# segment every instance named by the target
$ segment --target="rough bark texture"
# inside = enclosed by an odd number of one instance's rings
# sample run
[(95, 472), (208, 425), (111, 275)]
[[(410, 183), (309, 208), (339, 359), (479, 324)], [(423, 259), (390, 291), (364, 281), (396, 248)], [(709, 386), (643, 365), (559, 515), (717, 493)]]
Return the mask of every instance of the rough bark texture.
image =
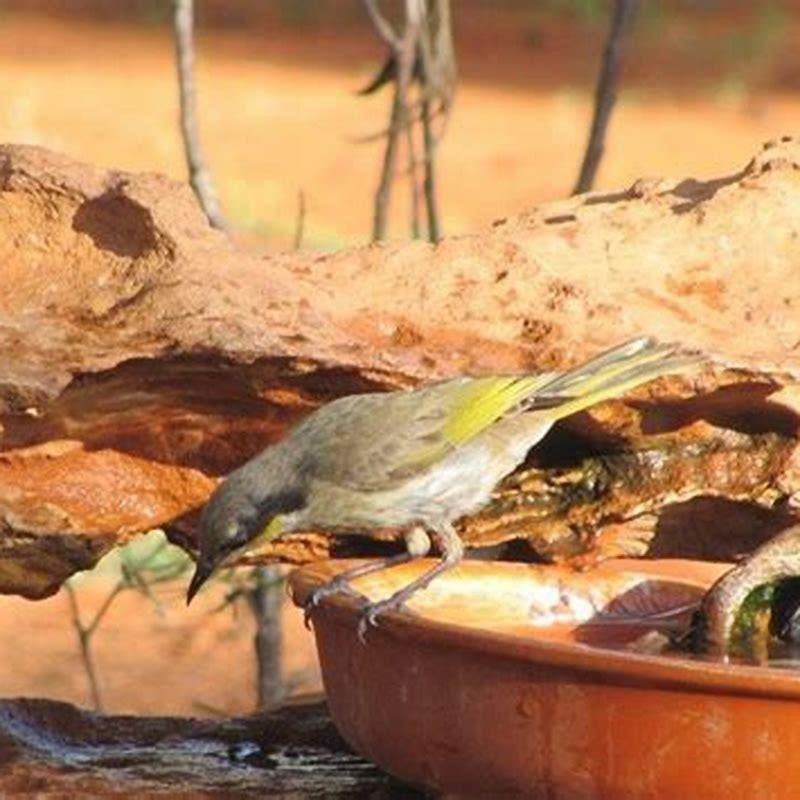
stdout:
[(7, 700), (0, 702), (0, 796), (50, 798), (80, 797), (305, 798), (420, 798), (424, 795), (396, 781), (350, 751), (336, 732), (323, 703), (290, 706), (271, 713), (219, 721), (177, 718), (103, 716), (82, 711), (64, 703), (41, 700)]
[[(88, 567), (112, 544), (151, 527), (165, 526), (174, 540), (190, 545), (196, 513), (219, 476), (275, 439), (302, 414), (341, 394), (406, 386), (448, 375), (567, 367), (631, 336), (646, 333), (707, 351), (719, 360), (704, 370), (650, 385), (626, 405), (614, 402), (571, 421), (568, 433), (582, 442), (534, 464), (552, 484), (567, 450), (573, 467), (600, 453), (661, 451), (699, 456), (688, 496), (668, 481), (650, 505), (731, 492), (729, 476), (710, 455), (726, 436), (743, 435), (738, 449), (754, 454), (739, 463), (737, 499), (769, 497), (770, 508), (795, 492), (796, 403), (792, 389), (772, 394), (800, 371), (800, 145), (789, 139), (766, 146), (745, 169), (713, 181), (642, 181), (617, 194), (591, 194), (535, 208), (474, 235), (447, 239), (436, 246), (423, 243), (376, 245), (329, 255), (290, 253), (262, 257), (240, 250), (208, 225), (188, 188), (158, 176), (101, 171), (35, 147), (0, 147), (0, 434), (0, 590), (38, 598), (54, 591), (71, 572)], [(563, 554), (589, 549), (584, 531), (591, 522), (626, 522), (640, 513), (633, 490), (628, 503), (545, 532), (549, 541), (572, 537)], [(325, 555), (328, 539), (311, 534), (274, 545), (271, 554), (296, 563)], [(478, 545), (529, 533), (502, 519), (503, 536), (483, 536), (506, 511), (496, 506), (464, 527)], [(624, 471), (624, 485), (640, 491), (664, 458), (650, 460), (650, 472)], [(617, 496), (614, 481), (606, 481), (604, 500)]]

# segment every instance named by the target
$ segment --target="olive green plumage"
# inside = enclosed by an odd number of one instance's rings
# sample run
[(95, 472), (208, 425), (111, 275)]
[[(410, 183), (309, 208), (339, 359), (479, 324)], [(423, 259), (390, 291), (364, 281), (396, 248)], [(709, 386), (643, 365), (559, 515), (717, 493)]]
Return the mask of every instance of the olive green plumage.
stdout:
[[(229, 475), (212, 496), (201, 520), (199, 564), (188, 595), (190, 599), (207, 577), (232, 554), (275, 536), (312, 528), (366, 536), (372, 529), (389, 527), (416, 532), (411, 557), (424, 551), (418, 530), (425, 530), (437, 540), (444, 561), (397, 599), (368, 608), (369, 618), (401, 601), (460, 558), (462, 548), (451, 522), (484, 506), (497, 482), (514, 469), (558, 419), (623, 393), (643, 383), (696, 362), (698, 358), (645, 338), (631, 341), (565, 373), (528, 376), (461, 377), (411, 391), (347, 396), (320, 408), (296, 426), (288, 436)], [(342, 588), (345, 581), (339, 580), (334, 588)]]

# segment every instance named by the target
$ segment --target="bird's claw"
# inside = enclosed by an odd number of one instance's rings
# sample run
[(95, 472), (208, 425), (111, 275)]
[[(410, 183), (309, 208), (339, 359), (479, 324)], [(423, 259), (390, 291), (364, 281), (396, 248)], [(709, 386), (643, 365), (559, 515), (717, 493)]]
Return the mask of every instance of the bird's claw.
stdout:
[(377, 628), (379, 624), (378, 619), (379, 610), (376, 609), (377, 603), (369, 603), (362, 612), (359, 619), (357, 630), (358, 638), (362, 645), (366, 645), (366, 635), (369, 628), (372, 627)]
[(368, 629), (379, 627), (379, 617), (389, 611), (397, 610), (402, 607), (404, 600), (390, 597), (380, 601), (367, 603), (362, 610), (359, 620), (357, 630), (357, 634), (359, 639), (362, 644), (366, 644), (366, 637)]
[(325, 598), (338, 593), (347, 594), (353, 596), (361, 596), (358, 592), (349, 585), (348, 581), (333, 579), (311, 593), (304, 604), (304, 625), (309, 630), (311, 626), (311, 617), (312, 613), (321, 602)]
[(317, 602), (310, 597), (304, 605), (303, 612), (303, 620), (304, 626), (307, 630), (311, 630), (311, 617), (312, 611), (316, 608)]

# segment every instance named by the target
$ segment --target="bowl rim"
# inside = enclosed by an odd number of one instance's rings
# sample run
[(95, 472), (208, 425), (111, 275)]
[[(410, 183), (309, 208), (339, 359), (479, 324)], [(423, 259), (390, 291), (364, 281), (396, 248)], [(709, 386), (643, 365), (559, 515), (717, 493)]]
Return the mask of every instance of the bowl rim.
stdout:
[[(658, 684), (671, 689), (800, 700), (800, 671), (796, 675), (775, 667), (684, 659), (605, 648), (578, 642), (565, 642), (514, 633), (477, 628), (448, 621), (430, 619), (410, 611), (394, 611), (382, 616), (378, 627), (369, 631), (363, 647), (369, 648), (370, 636), (383, 636), (430, 645), (437, 645), (511, 659), (515, 661), (564, 668), (585, 673), (606, 683), (620, 683), (652, 686)], [(288, 579), (289, 594), (300, 608), (309, 594), (331, 576), (365, 560), (337, 560), (319, 562), (293, 570)], [(324, 598), (312, 616), (312, 623), (326, 625), (330, 621), (353, 628), (354, 638), (360, 607), (360, 599), (351, 595), (338, 594)], [(617, 566), (620, 572), (638, 573), (646, 577), (670, 577), (670, 565), (676, 566), (672, 577), (679, 578), (678, 566), (686, 560), (668, 559), (632, 563), (629, 558), (603, 562), (610, 567)], [(459, 565), (459, 570), (470, 569), (470, 564), (502, 570), (545, 566), (510, 562), (466, 561)], [(702, 585), (695, 579), (684, 579), (688, 585)]]

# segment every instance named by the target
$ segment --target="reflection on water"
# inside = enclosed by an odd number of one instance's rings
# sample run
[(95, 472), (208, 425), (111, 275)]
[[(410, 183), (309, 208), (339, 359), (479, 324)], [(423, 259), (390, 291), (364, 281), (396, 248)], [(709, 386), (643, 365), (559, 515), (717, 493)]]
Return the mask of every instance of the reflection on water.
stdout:
[(623, 584), (580, 578), (561, 579), (538, 587), (529, 610), (528, 621), (546, 639), (559, 638), (596, 648), (710, 664), (768, 667), (785, 670), (800, 670), (800, 642), (797, 637), (798, 593), (795, 583), (791, 593), (771, 593), (760, 617), (752, 613), (746, 617), (746, 625), (742, 625), (728, 655), (713, 651), (706, 644), (699, 608), (708, 588), (680, 580), (661, 578), (644, 578), (640, 575)]
[(766, 653), (762, 655), (755, 649), (749, 653), (742, 651), (730, 654), (725, 654), (706, 652), (691, 652), (675, 647), (665, 650), (663, 655), (668, 657), (687, 661), (711, 664), (720, 664), (732, 666), (761, 667), (800, 671), (800, 647), (795, 644), (790, 645), (779, 640), (769, 641)]
[(624, 621), (594, 620), (586, 623), (576, 630), (575, 639), (583, 643), (612, 650), (649, 655), (656, 655), (671, 659), (706, 664), (719, 664), (730, 666), (765, 667), (800, 672), (800, 643), (784, 641), (775, 637), (739, 645), (733, 652), (726, 654), (704, 650), (692, 637), (693, 614), (681, 610), (673, 616), (666, 615), (662, 620), (633, 619)]

